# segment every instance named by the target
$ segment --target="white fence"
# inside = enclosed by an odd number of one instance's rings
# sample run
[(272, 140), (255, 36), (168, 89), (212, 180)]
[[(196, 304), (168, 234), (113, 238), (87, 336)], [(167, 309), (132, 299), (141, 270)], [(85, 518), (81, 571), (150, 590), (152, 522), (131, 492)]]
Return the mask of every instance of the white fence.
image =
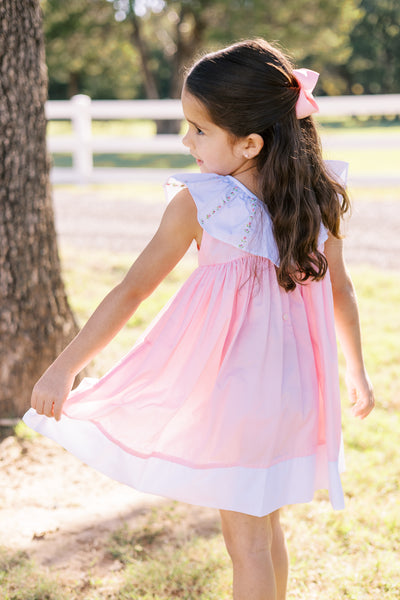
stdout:
[[(122, 181), (153, 180), (165, 180), (167, 169), (103, 168), (93, 166), (93, 155), (103, 153), (177, 154), (188, 154), (187, 149), (183, 145), (179, 135), (156, 135), (146, 138), (118, 137), (100, 137), (92, 135), (92, 120), (145, 119), (151, 120), (176, 119), (184, 119), (180, 100), (137, 100), (127, 101), (111, 100), (107, 101), (97, 100), (93, 101), (86, 95), (76, 95), (71, 100), (59, 101), (47, 101), (46, 106), (46, 115), (49, 120), (71, 120), (73, 135), (69, 136), (52, 136), (48, 138), (48, 148), (51, 153), (65, 153), (72, 154), (73, 168), (52, 167), (52, 181), (58, 183), (83, 183)], [(400, 95), (387, 95), (324, 97), (318, 98), (321, 116), (400, 115)], [(380, 142), (374, 139), (374, 147), (387, 147), (387, 138)], [(394, 175), (388, 179), (400, 183), (400, 175)], [(399, 140), (391, 140), (390, 143), (400, 144)]]

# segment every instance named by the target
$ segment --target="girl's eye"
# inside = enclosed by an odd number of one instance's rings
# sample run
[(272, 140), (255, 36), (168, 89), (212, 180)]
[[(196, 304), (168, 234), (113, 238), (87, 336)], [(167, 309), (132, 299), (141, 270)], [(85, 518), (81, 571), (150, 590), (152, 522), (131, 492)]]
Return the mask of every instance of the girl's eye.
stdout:
[(204, 135), (204, 132), (200, 129), (197, 127), (196, 128), (196, 133), (199, 135)]

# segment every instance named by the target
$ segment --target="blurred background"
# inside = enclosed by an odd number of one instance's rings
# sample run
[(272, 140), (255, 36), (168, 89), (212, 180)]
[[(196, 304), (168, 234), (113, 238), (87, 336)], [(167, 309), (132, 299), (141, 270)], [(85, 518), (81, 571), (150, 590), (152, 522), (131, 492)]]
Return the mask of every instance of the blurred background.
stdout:
[[(18, 161), (27, 149), (32, 158), (38, 153), (29, 146), (36, 135), (22, 133), (12, 158), (16, 167), (5, 179), (2, 201), (7, 210), (1, 210), (10, 230), (10, 246), (18, 240), (18, 252), (6, 252), (14, 282), (29, 281), (33, 256), (46, 275), (51, 261), (40, 263), (54, 234), (50, 228), (37, 244), (32, 235), (53, 221), (53, 206), (62, 277), (77, 326), (82, 325), (111, 287), (117, 284), (153, 234), (166, 205), (161, 184), (172, 173), (197, 167), (180, 142), (184, 127), (179, 99), (184, 70), (199, 54), (245, 38), (259, 36), (278, 43), (292, 55), (296, 65), (321, 72), (316, 94), (322, 110), (317, 117), (325, 158), (349, 161), (349, 191), (353, 206), (351, 218), (345, 220), (345, 254), (358, 294), (366, 364), (375, 388), (377, 407), (365, 422), (356, 421), (350, 413), (344, 377), (344, 362), (340, 355), (340, 375), (343, 403), (343, 428), (347, 470), (343, 477), (347, 510), (333, 513), (325, 491), (318, 493), (314, 503), (286, 508), (283, 513), (291, 557), (290, 599), (296, 600), (399, 600), (400, 512), (400, 462), (397, 443), (400, 421), (400, 4), (398, 0), (70, 0), (41, 0), (49, 83), (47, 142), (51, 155), (52, 193), (47, 185), (47, 174)], [(0, 600), (148, 600), (217, 600), (230, 597), (231, 573), (216, 512), (144, 496), (94, 472), (51, 441), (33, 433), (18, 418), (28, 404), (33, 381), (22, 381), (28, 362), (39, 363), (50, 343), (47, 338), (37, 347), (38, 332), (31, 325), (42, 324), (50, 340), (53, 328), (58, 337), (53, 355), (65, 342), (55, 284), (35, 286), (35, 296), (53, 311), (38, 310), (26, 291), (16, 299), (13, 287), (3, 303), (4, 315), (14, 304), (22, 335), (16, 337), (13, 319), (2, 333), (1, 369), (6, 383), (10, 373), (17, 374), (7, 411), (3, 397), (0, 401)], [(192, 248), (156, 291), (142, 305), (123, 330), (89, 367), (90, 375), (101, 376), (126, 353), (196, 266), (196, 250)], [(16, 235), (17, 227), (32, 207), (31, 226)], [(17, 121), (11, 110), (18, 102), (5, 102), (2, 117), (10, 107), (10, 131)], [(49, 212), (34, 204), (41, 194), (47, 197)], [(20, 13), (39, 2), (11, 3)], [(20, 338), (21, 354), (9, 351)], [(4, 166), (11, 163), (5, 144)], [(9, 214), (14, 214), (14, 230), (10, 226)], [(25, 301), (28, 319), (21, 318)], [(31, 187), (35, 176), (42, 187)], [(25, 109), (34, 105), (29, 94)], [(8, 69), (13, 84), (16, 72)], [(28, 35), (34, 31), (28, 18)]]
[[(200, 54), (244, 38), (260, 36), (278, 44), (292, 56), (296, 66), (304, 66), (321, 72), (315, 93), (320, 98), (321, 112), (317, 118), (320, 124), (327, 158), (339, 158), (351, 162), (350, 178), (353, 184), (391, 186), (400, 185), (400, 178), (397, 167), (400, 161), (400, 60), (400, 4), (395, 0), (339, 0), (333, 3), (322, 0), (218, 0), (169, 1), (165, 0), (71, 0), (43, 0), (44, 26), (49, 83), (49, 101), (47, 105), (49, 148), (53, 158), (53, 181), (60, 183), (75, 182), (137, 180), (165, 180), (167, 172), (140, 171), (140, 169), (170, 169), (194, 168), (194, 163), (177, 136), (184, 132), (180, 104), (166, 100), (179, 98), (185, 70)], [(93, 167), (102, 168), (134, 167), (137, 172), (101, 172), (98, 168), (93, 175)], [(362, 136), (367, 131), (373, 142), (368, 149)], [(169, 139), (154, 138), (155, 134), (171, 135)], [(74, 98), (74, 104), (54, 102)], [(152, 100), (145, 105), (129, 100)], [(75, 174), (64, 170), (74, 166)], [(376, 160), (376, 152), (380, 153), (379, 166)], [(104, 100), (119, 100), (115, 104)]]
[(338, 0), (331, 2), (320, 0), (187, 0), (180, 1), (168, 0), (43, 0), (44, 20), (50, 99), (65, 99), (82, 92), (96, 99), (179, 98), (183, 66), (188, 66), (199, 52), (214, 49), (243, 38), (260, 36), (270, 41), (277, 41), (294, 56), (296, 63), (321, 72), (318, 95), (400, 93), (400, 4), (395, 0)]

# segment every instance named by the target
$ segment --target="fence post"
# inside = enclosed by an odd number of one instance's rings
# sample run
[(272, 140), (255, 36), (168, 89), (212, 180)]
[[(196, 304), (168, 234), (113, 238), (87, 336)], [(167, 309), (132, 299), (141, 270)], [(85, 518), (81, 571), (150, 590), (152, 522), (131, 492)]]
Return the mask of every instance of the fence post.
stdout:
[(75, 140), (75, 145), (73, 153), (73, 166), (77, 175), (78, 183), (83, 184), (88, 183), (91, 179), (93, 168), (92, 143), (91, 142), (92, 135), (91, 126), (91, 98), (83, 94), (72, 96), (71, 101), (73, 106), (72, 117), (72, 124)]

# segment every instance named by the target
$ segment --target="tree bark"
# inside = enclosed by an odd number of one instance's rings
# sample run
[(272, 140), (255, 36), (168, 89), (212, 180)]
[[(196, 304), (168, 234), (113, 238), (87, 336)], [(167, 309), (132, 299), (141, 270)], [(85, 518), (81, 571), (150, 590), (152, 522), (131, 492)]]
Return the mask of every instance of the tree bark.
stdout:
[(39, 0), (1, 0), (0, 7), (0, 259), (0, 417), (20, 417), (28, 406), (32, 387), (37, 379), (75, 333), (77, 328), (67, 300), (61, 276), (49, 182), (49, 162), (46, 149), (46, 125), (44, 106), (47, 95), (47, 74), (45, 65), (41, 15)]
[(139, 53), (143, 77), (143, 81), (146, 93), (148, 99), (159, 99), (159, 95), (156, 80), (149, 66), (149, 55), (147, 47), (142, 35), (139, 19), (133, 11), (130, 15), (130, 20), (132, 24), (131, 37), (132, 43), (137, 49)]
[(69, 73), (68, 86), (68, 98), (71, 98), (76, 95), (80, 93), (79, 80), (79, 73), (75, 72), (71, 72)]
[[(180, 10), (179, 20), (176, 27), (176, 52), (173, 58), (172, 66), (171, 70), (172, 74), (170, 82), (170, 91), (169, 96), (172, 98), (179, 98), (181, 94), (182, 84), (184, 76), (184, 69), (189, 67), (194, 57), (203, 44), (206, 28), (206, 24), (203, 19), (200, 11), (197, 12), (192, 8), (184, 4)], [(187, 30), (182, 34), (182, 27), (190, 21), (190, 34)], [(207, 3), (203, 3), (205, 8)]]

